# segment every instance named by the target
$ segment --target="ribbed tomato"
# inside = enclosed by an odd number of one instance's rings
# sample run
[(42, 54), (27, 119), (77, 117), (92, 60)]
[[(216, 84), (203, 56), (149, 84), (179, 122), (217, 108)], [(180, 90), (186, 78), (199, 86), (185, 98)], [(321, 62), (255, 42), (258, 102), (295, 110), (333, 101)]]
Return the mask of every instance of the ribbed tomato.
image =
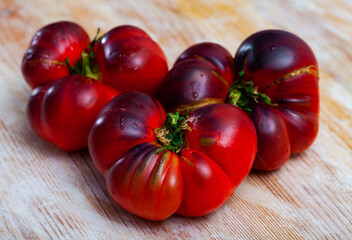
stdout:
[(83, 28), (77, 24), (72, 22), (63, 21), (50, 24), (45, 26), (36, 32), (22, 60), (22, 73), (24, 78), (31, 87), (34, 88), (47, 82), (58, 80), (69, 75), (69, 68), (66, 63), (67, 58), (73, 67), (81, 57), (81, 53), (90, 45), (90, 38)]
[(177, 60), (173, 68), (170, 70), (158, 91), (157, 97), (168, 112), (176, 112), (189, 113), (201, 106), (216, 103), (222, 103), (226, 101), (229, 86), (233, 83), (234, 79), (233, 74), (233, 59), (230, 53), (224, 48), (218, 44), (207, 42), (194, 45), (187, 49)]
[(27, 115), (30, 123), (35, 132), (44, 139), (67, 151), (72, 151), (81, 149), (87, 147), (87, 143), (88, 135), (98, 113), (110, 100), (120, 92), (115, 89), (105, 85), (99, 81), (87, 77), (75, 75), (64, 78), (57, 81), (47, 83), (34, 89), (30, 97), (27, 107)]
[(114, 28), (104, 35), (100, 41), (98, 41), (95, 51), (96, 53), (96, 60), (100, 72), (101, 80), (106, 83), (118, 88), (123, 91), (139, 91), (150, 94), (154, 94), (168, 71), (167, 62), (166, 58), (162, 50), (157, 43), (152, 40), (149, 35), (142, 30), (133, 26), (126, 25)]
[(31, 87), (35, 88), (29, 101), (27, 114), (32, 127), (40, 136), (65, 150), (77, 150), (87, 146), (87, 137), (91, 126), (97, 114), (108, 101), (122, 90), (126, 91), (135, 90), (152, 93), (159, 87), (168, 70), (165, 56), (160, 47), (141, 29), (131, 26), (121, 26), (113, 29), (100, 38), (96, 36), (91, 43), (88, 36), (80, 25), (70, 22), (58, 22), (42, 27), (34, 36), (23, 58), (22, 65), (22, 72), (25, 79)]
[(71, 74), (77, 74), (72, 70), (76, 65), (78, 60), (82, 61), (82, 52), (85, 52), (93, 58), (89, 59), (92, 72), (89, 77), (101, 80), (123, 91), (139, 91), (154, 95), (168, 71), (167, 60), (162, 50), (158, 44), (151, 39), (149, 35), (139, 28), (127, 25), (116, 27), (91, 43), (89, 37), (83, 28), (76, 23), (64, 21), (50, 24), (43, 27), (35, 34), (22, 60), (22, 72), (25, 79), (29, 85), (33, 88), (50, 81), (58, 80)]
[(201, 216), (209, 213), (222, 206), (250, 171), (257, 149), (257, 140), (254, 126), (249, 117), (239, 108), (226, 104), (209, 105), (198, 109), (189, 116), (185, 117), (178, 114), (166, 114), (162, 106), (153, 98), (142, 93), (131, 92), (120, 94), (109, 102), (99, 114), (89, 136), (89, 151), (96, 166), (105, 177), (109, 193), (118, 204), (128, 211), (141, 217), (153, 220), (164, 220), (174, 213), (189, 216)]
[[(253, 103), (251, 107), (253, 110), (250, 114), (256, 128), (258, 136), (258, 154), (254, 164), (254, 168), (262, 170), (271, 170), (279, 168), (288, 160), (290, 153), (298, 153), (307, 149), (313, 142), (317, 135), (319, 119), (319, 105), (318, 64), (313, 52), (305, 42), (294, 34), (280, 30), (266, 30), (254, 34), (246, 39), (239, 48), (235, 56), (235, 74), (237, 80), (244, 83), (253, 82), (257, 91), (268, 96), (273, 104), (269, 105), (264, 103)], [(240, 72), (243, 76), (241, 79)]]
[[(185, 113), (190, 113), (201, 106), (216, 103), (226, 102), (240, 107), (248, 113), (255, 125), (258, 136), (258, 153), (253, 167), (262, 170), (273, 170), (279, 168), (288, 160), (291, 153), (302, 152), (310, 146), (317, 135), (319, 110), (318, 65), (313, 52), (303, 40), (291, 33), (279, 30), (266, 30), (252, 35), (243, 42), (239, 48), (234, 59), (233, 75), (236, 81), (231, 85), (232, 80), (227, 80), (230, 74), (225, 74), (220, 69), (231, 69), (231, 62), (222, 60), (228, 58), (226, 51), (219, 51), (215, 54), (207, 50), (215, 47), (211, 44), (198, 44), (188, 49), (182, 54), (168, 74), (157, 95), (168, 111), (177, 111)], [(218, 68), (219, 63), (226, 63), (225, 67)], [(183, 58), (186, 54), (187, 58)]]

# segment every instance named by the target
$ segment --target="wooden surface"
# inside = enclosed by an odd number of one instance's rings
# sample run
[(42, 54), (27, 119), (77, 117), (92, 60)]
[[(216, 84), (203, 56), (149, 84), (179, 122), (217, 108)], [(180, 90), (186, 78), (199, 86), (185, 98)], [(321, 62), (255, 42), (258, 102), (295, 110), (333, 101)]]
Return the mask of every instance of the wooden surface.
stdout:
[[(195, 0), (174, 1), (156, 0), (151, 1), (103, 0), (86, 1), (80, 0), (49, 1), (39, 0), (1, 0), (0, 5), (0, 239), (227, 239), (352, 239), (352, 58), (352, 2), (348, 0), (277, 0), (263, 1), (215, 0), (211, 1)], [(73, 153), (66, 153), (39, 138), (31, 129), (25, 115), (26, 102), (31, 91), (22, 78), (20, 70), (21, 59), (34, 32), (44, 25), (59, 20), (70, 20), (78, 22), (93, 36), (98, 27), (106, 31), (115, 26), (123, 24), (134, 24), (146, 30), (163, 48), (171, 65), (179, 54), (191, 44), (203, 41), (213, 41), (221, 44), (234, 54), (241, 41), (254, 32), (269, 28), (279, 28), (293, 32), (301, 37), (311, 46), (317, 57), (320, 65), (321, 120), (318, 137), (310, 149), (303, 153), (292, 156), (288, 163), (279, 170), (271, 173), (252, 172), (225, 205), (213, 214), (198, 218), (174, 216), (163, 222), (152, 222), (138, 218), (121, 209), (108, 195), (103, 178), (95, 168), (86, 150)]]

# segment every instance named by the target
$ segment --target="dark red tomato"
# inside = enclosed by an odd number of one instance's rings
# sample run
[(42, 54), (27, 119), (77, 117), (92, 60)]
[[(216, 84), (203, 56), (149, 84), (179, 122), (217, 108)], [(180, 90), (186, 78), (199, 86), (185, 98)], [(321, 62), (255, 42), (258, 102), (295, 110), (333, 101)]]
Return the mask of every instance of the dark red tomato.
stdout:
[(183, 61), (187, 59), (202, 59), (207, 61), (211, 63), (218, 68), (217, 73), (222, 76), (227, 83), (230, 84), (233, 82), (233, 59), (231, 55), (225, 48), (218, 44), (209, 42), (203, 42), (190, 47), (179, 56), (175, 64)]
[(209, 213), (220, 207), (232, 194), (235, 189), (249, 173), (257, 151), (257, 139), (253, 124), (248, 116), (240, 109), (228, 104), (215, 104), (199, 108), (188, 117), (184, 117), (177, 114), (166, 114), (162, 106), (154, 98), (142, 93), (131, 92), (120, 94), (108, 103), (99, 114), (89, 135), (89, 150), (95, 164), (106, 180), (108, 190), (113, 199), (126, 210), (141, 217), (153, 220), (163, 220), (175, 213), (188, 216), (201, 216)]
[(183, 52), (167, 75), (157, 94), (157, 97), (168, 112), (178, 112), (189, 113), (202, 106), (215, 103), (221, 103), (226, 101), (228, 89), (233, 82), (233, 59), (230, 53), (224, 48), (218, 44), (206, 42), (194, 45)]
[(58, 80), (69, 75), (69, 69), (66, 64), (66, 59), (69, 59), (72, 66), (81, 58), (81, 54), (90, 44), (90, 40), (88, 34), (78, 25), (72, 22), (63, 21), (65, 22), (58, 22), (44, 26), (34, 36), (27, 51), (24, 56), (22, 62), (22, 74), (29, 85), (33, 88), (50, 81)]
[[(89, 37), (82, 27), (72, 22), (58, 22), (48, 25), (39, 30), (33, 38), (28, 49), (23, 57), (22, 66), (22, 74), (29, 85), (33, 88), (50, 81), (58, 80), (71, 74), (82, 74), (77, 72), (72, 73), (66, 63), (67, 58), (72, 68), (76, 65), (77, 61), (82, 61), (82, 52), (87, 52), (94, 51), (95, 61), (89, 60), (94, 72), (89, 76), (103, 81), (123, 91), (141, 91), (150, 94), (154, 94), (156, 90), (160, 85), (168, 70), (166, 58), (162, 50), (157, 43), (152, 40), (149, 35), (142, 30), (136, 27), (127, 25), (114, 28), (107, 33), (100, 39), (96, 39), (91, 43)], [(94, 47), (88, 50), (90, 46)]]
[(160, 85), (168, 70), (166, 57), (158, 44), (151, 39), (144, 31), (136, 27), (127, 25), (114, 28), (104, 35), (102, 39), (98, 42), (95, 50), (96, 54), (96, 60), (99, 68), (101, 79), (104, 83), (108, 83), (124, 91), (140, 91), (150, 94), (154, 94), (156, 90)]
[[(256, 128), (258, 136), (258, 153), (253, 167), (262, 170), (273, 170), (279, 168), (288, 160), (291, 153), (302, 152), (310, 146), (317, 135), (319, 110), (318, 67), (314, 54), (307, 44), (298, 37), (288, 32), (277, 30), (267, 30), (252, 35), (242, 43), (237, 52), (234, 61), (234, 69), (235, 83), (228, 87), (220, 88), (218, 83), (210, 77), (214, 70), (209, 63), (210, 58), (213, 65), (221, 61), (225, 67), (231, 62), (224, 60), (226, 54), (217, 54), (207, 49), (214, 49), (211, 45), (196, 45), (186, 50), (177, 61), (176, 65), (171, 69), (158, 93), (159, 99), (168, 111), (178, 111), (186, 113), (190, 113), (199, 107), (209, 104), (226, 101), (240, 107), (249, 113)], [(193, 59), (200, 58), (198, 65), (187, 57), (182, 56), (193, 56)], [(195, 88), (197, 97), (192, 99), (192, 92)], [(223, 71), (218, 71), (217, 75), (224, 77)], [(209, 60), (204, 64), (204, 59)], [(203, 54), (201, 58), (197, 56)]]
[[(319, 112), (319, 106), (318, 65), (314, 54), (310, 48), (302, 39), (291, 33), (279, 30), (267, 30), (253, 34), (244, 41), (239, 48), (235, 56), (235, 77), (242, 82), (253, 82), (256, 87), (258, 92), (265, 94), (270, 98), (273, 105), (261, 104), (253, 104), (251, 116), (257, 131), (258, 137), (258, 154), (254, 164), (254, 168), (262, 170), (271, 170), (279, 168), (288, 160), (290, 153), (298, 153), (307, 149), (313, 142), (318, 132)], [(240, 71), (243, 76), (240, 80)]]
[[(165, 55), (157, 44), (141, 29), (131, 26), (123, 26), (115, 28), (100, 38), (97, 35), (91, 43), (86, 32), (77, 24), (70, 22), (57, 22), (44, 27), (35, 34), (22, 62), (22, 73), (27, 82), (33, 87), (38, 87), (33, 92), (28, 107), (28, 115), (32, 126), (37, 133), (45, 139), (65, 150), (77, 150), (87, 146), (87, 135), (96, 115), (109, 100), (120, 92), (104, 84), (107, 83), (118, 89), (126, 91), (137, 90), (149, 93), (153, 93), (160, 84), (168, 70)], [(103, 83), (93, 80), (100, 79)]]
[(72, 151), (87, 147), (87, 141), (89, 132), (98, 113), (106, 103), (119, 93), (119, 91), (101, 83), (100, 81), (82, 76), (69, 76), (56, 81), (47, 83), (34, 89), (29, 100), (27, 108), (27, 113), (30, 124), (37, 134), (47, 141), (51, 142), (62, 149), (68, 151)]

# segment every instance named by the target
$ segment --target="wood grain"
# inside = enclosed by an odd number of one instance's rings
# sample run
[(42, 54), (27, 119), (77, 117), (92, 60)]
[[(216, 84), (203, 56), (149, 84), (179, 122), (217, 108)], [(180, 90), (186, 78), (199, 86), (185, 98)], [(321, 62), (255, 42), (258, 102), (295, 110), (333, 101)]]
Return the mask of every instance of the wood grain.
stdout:
[[(0, 5), (0, 222), (0, 239), (247, 239), (352, 239), (352, 39), (352, 2), (348, 0), (272, 0), (268, 1), (252, 0), (248, 1), (230, 0), (130, 1), (99, 0), (89, 1), (77, 0), (73, 1), (1, 0)], [(191, 44), (204, 41), (213, 41), (223, 45), (233, 53), (245, 38), (256, 31), (269, 28), (279, 28), (294, 32), (308, 42), (316, 54), (320, 67), (320, 92), (321, 96), (320, 129), (317, 139), (310, 149), (303, 153), (293, 155), (287, 164), (277, 171), (269, 173), (252, 172), (226, 204), (213, 214), (198, 218), (174, 216), (163, 222), (152, 222), (136, 217), (120, 208), (108, 195), (103, 178), (94, 166), (87, 151), (67, 153), (40, 139), (31, 129), (26, 118), (25, 109), (30, 90), (23, 80), (20, 70), (21, 59), (34, 32), (44, 25), (59, 20), (70, 20), (78, 22), (93, 36), (98, 27), (106, 31), (115, 26), (123, 24), (133, 24), (145, 29), (162, 47), (167, 55), (170, 66), (181, 52)]]

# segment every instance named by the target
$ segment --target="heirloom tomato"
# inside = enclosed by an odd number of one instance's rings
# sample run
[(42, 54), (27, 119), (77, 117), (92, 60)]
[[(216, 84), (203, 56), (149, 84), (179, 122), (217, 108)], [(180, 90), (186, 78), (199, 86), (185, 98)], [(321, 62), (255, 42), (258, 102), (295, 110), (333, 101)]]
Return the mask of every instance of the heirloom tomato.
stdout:
[(113, 199), (122, 207), (132, 213), (141, 217), (153, 220), (164, 220), (174, 213), (189, 216), (200, 216), (210, 213), (220, 207), (232, 194), (235, 189), (249, 173), (257, 151), (257, 140), (254, 126), (250, 119), (243, 111), (236, 107), (228, 104), (216, 104), (200, 107), (188, 116), (183, 116), (177, 113), (166, 114), (159, 102), (152, 97), (142, 93), (135, 92), (121, 93), (109, 102), (99, 114), (91, 130), (88, 141), (89, 151), (96, 166), (105, 178), (108, 190)]
[(22, 60), (22, 73), (24, 78), (31, 87), (34, 88), (44, 83), (57, 80), (67, 76), (70, 74), (70, 70), (66, 63), (67, 59), (71, 64), (75, 65), (77, 61), (81, 58), (81, 54), (90, 44), (90, 39), (88, 35), (82, 27), (75, 23), (66, 21), (63, 21), (50, 24), (45, 26), (36, 32)]
[[(93, 76), (91, 63), (93, 56), (91, 53), (91, 44), (87, 33), (77, 24), (70, 22), (57, 22), (46, 26), (39, 30), (34, 36), (22, 62), (22, 72), (24, 77), (30, 86), (35, 87), (30, 97), (27, 107), (27, 114), (30, 124), (36, 133), (44, 139), (54, 144), (64, 150), (72, 151), (87, 147), (87, 140), (90, 129), (98, 113), (105, 104), (112, 98), (117, 95), (120, 91), (89, 77)], [(75, 67), (69, 65), (73, 63)]]
[(87, 136), (96, 116), (101, 109), (110, 99), (122, 91), (137, 90), (152, 94), (160, 84), (168, 70), (165, 55), (159, 46), (141, 29), (131, 26), (121, 26), (113, 29), (101, 37), (96, 36), (91, 43), (86, 32), (77, 24), (70, 22), (57, 22), (43, 27), (34, 36), (23, 58), (22, 65), (22, 72), (25, 79), (30, 86), (35, 88), (29, 101), (27, 113), (31, 126), (40, 136), (65, 150), (77, 150), (87, 146)]
[[(236, 80), (241, 86), (232, 88), (230, 94), (232, 99), (237, 98), (237, 103), (242, 104), (248, 100), (248, 94), (243, 91), (243, 87), (254, 86), (254, 98), (259, 98), (251, 102), (249, 107), (251, 110), (250, 115), (256, 128), (258, 136), (258, 153), (253, 167), (260, 170), (273, 170), (279, 168), (288, 160), (290, 153), (298, 153), (307, 149), (313, 142), (317, 135), (319, 120), (319, 81), (317, 61), (312, 50), (304, 41), (294, 34), (280, 30), (266, 30), (254, 34), (247, 38), (240, 46), (235, 56), (234, 63)], [(266, 94), (268, 101), (260, 102), (260, 97)]]
[[(260, 170), (273, 170), (279, 168), (288, 160), (291, 153), (302, 152), (310, 146), (317, 135), (319, 110), (318, 65), (313, 52), (305, 42), (294, 34), (279, 30), (266, 30), (252, 35), (243, 42), (236, 53), (233, 64), (230, 60), (224, 61), (230, 55), (225, 51), (211, 51), (216, 46), (209, 43), (197, 44), (186, 50), (179, 58), (166, 77), (165, 81), (159, 90), (157, 96), (168, 111), (178, 111), (184, 113), (190, 113), (201, 106), (216, 103), (226, 102), (239, 107), (246, 111), (254, 123), (258, 137), (258, 152), (253, 167)], [(224, 73), (223, 68), (233, 72), (234, 80), (229, 78), (232, 74)]]
[(166, 76), (157, 94), (157, 97), (168, 112), (176, 112), (189, 113), (201, 106), (216, 103), (222, 103), (226, 101), (229, 86), (233, 83), (234, 79), (233, 74), (233, 59), (230, 53), (224, 48), (218, 44), (206, 42), (195, 45), (191, 47), (180, 56), (173, 67)]
[(54, 144), (60, 148), (67, 151), (72, 151), (81, 149), (87, 147), (87, 141), (89, 132), (98, 113), (106, 103), (119, 93), (119, 91), (104, 84), (99, 81), (83, 76), (74, 75), (66, 77), (56, 81), (47, 83), (37, 87), (32, 92), (27, 107), (27, 115), (30, 123), (35, 132), (44, 139)]
[(102, 82), (107, 83), (123, 91), (140, 91), (149, 94), (154, 94), (168, 71), (167, 62), (166, 58), (162, 50), (157, 43), (152, 40), (149, 35), (142, 30), (133, 26), (126, 25), (114, 28), (104, 35), (101, 40), (97, 42), (96, 51), (96, 61), (99, 69)]
[(123, 91), (140, 91), (150, 94), (154, 94), (168, 71), (167, 62), (165, 55), (159, 45), (151, 39), (149, 35), (142, 30), (136, 27), (127, 25), (116, 27), (105, 34), (101, 38), (97, 36), (91, 43), (86, 32), (77, 24), (70, 22), (57, 22), (46, 26), (39, 30), (33, 38), (28, 49), (25, 54), (22, 61), (22, 72), (25, 79), (29, 85), (33, 88), (47, 82), (61, 79), (63, 77), (77, 74), (80, 70), (82, 61), (86, 54), (88, 59), (90, 68), (86, 75), (99, 80)]

